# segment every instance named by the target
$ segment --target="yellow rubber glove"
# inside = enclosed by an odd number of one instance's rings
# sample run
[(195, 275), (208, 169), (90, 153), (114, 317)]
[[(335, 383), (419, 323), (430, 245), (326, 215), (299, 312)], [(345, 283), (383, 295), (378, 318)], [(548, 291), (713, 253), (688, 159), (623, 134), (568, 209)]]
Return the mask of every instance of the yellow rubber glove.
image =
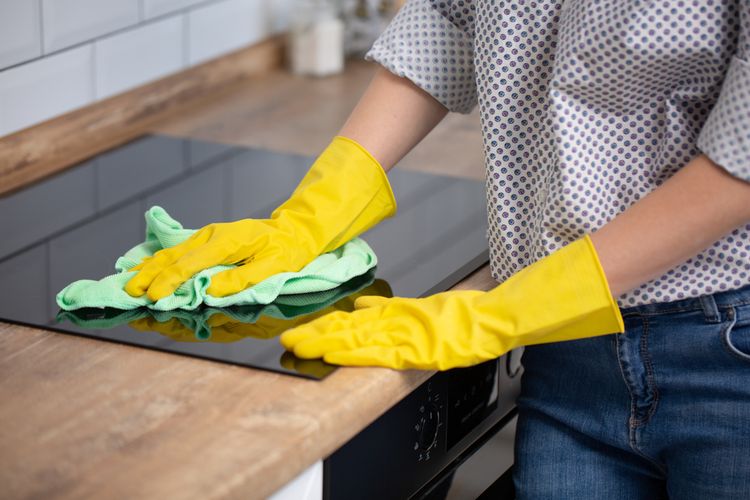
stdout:
[(297, 358), (291, 353), (285, 350), (278, 361), (286, 369), (295, 371), (302, 374), (320, 378), (331, 372), (330, 365), (323, 363), (322, 360), (316, 359), (303, 359)]
[(359, 366), (382, 366), (397, 369), (419, 368), (443, 370), (474, 365), (498, 357), (519, 346), (575, 339), (624, 331), (624, 327), (619, 310), (610, 293), (607, 282), (590, 238), (585, 237), (524, 269), (491, 291), (451, 291), (420, 299), (363, 297), (355, 302), (356, 312), (336, 312), (281, 334), (281, 344), (300, 358), (322, 358), (332, 364)]
[(207, 293), (219, 297), (234, 294), (276, 273), (297, 271), (321, 254), (335, 249), (396, 212), (396, 203), (385, 172), (378, 162), (361, 146), (353, 140), (339, 136), (335, 138), (315, 162), (289, 199), (274, 211), (268, 219), (247, 219), (233, 222), (208, 224), (179, 245), (160, 251), (131, 270), (140, 271), (125, 285), (125, 291), (132, 296), (148, 295), (149, 299), (155, 301), (173, 293), (179, 285), (201, 270), (220, 264), (240, 264), (237, 268), (213, 275)]

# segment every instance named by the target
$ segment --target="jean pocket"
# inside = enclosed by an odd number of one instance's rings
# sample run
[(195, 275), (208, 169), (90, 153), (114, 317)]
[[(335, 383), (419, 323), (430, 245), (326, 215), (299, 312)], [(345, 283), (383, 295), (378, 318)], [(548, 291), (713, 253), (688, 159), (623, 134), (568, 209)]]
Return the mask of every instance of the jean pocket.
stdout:
[(728, 320), (724, 324), (722, 329), (724, 344), (731, 354), (745, 361), (750, 362), (750, 325), (745, 322), (738, 324), (737, 319), (737, 311), (733, 308), (727, 311)]

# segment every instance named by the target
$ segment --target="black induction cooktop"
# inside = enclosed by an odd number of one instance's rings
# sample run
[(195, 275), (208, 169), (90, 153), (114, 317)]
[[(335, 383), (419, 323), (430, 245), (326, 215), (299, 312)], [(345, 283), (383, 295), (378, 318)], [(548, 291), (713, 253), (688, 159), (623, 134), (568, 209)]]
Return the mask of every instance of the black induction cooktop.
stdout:
[(313, 160), (304, 156), (161, 136), (145, 136), (0, 199), (0, 275), (4, 281), (0, 319), (93, 338), (317, 379), (321, 379), (336, 368), (319, 360), (301, 360), (286, 352), (276, 339), (287, 328), (334, 309), (350, 310), (353, 298), (364, 293), (418, 297), (444, 290), (487, 262), (485, 194), (482, 182), (395, 169), (389, 175), (398, 203), (398, 214), (362, 235), (378, 255), (378, 268), (327, 293), (290, 296), (270, 306), (252, 306), (221, 309), (203, 308), (193, 312), (156, 313), (145, 310), (85, 309), (73, 312), (59, 311), (54, 295), (71, 281), (84, 278), (97, 279), (113, 273), (115, 259), (144, 238), (144, 211), (157, 204), (187, 227), (196, 228), (211, 222), (252, 217), (265, 217), (289, 196)]

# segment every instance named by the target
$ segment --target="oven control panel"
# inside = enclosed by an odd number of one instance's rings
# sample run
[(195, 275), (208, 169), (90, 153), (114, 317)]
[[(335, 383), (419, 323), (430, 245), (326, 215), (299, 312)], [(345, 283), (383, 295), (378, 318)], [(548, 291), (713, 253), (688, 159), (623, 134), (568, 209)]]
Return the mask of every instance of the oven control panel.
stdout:
[(513, 369), (508, 370), (508, 359), (504, 357), (473, 367), (439, 372), (324, 461), (324, 499), (357, 499), (408, 498), (437, 475), (486, 431), (512, 410), (518, 391), (519, 378)]
[(436, 384), (428, 383), (427, 396), (423, 403), (419, 406), (416, 417), (416, 421), (414, 425), (414, 441), (413, 448), (419, 461), (429, 460), (431, 457), (431, 452), (437, 445), (440, 434), (444, 425), (445, 413), (444, 398), (442, 398), (440, 392), (433, 389)]

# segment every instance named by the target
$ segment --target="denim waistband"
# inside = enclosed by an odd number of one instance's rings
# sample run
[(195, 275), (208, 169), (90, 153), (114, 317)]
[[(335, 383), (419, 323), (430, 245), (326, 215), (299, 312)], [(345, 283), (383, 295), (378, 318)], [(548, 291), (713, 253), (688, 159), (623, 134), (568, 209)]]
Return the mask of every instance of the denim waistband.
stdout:
[(740, 306), (750, 304), (750, 284), (738, 289), (714, 293), (714, 294), (668, 302), (647, 304), (620, 309), (623, 316), (632, 315), (653, 315), (702, 310), (705, 314), (708, 321), (720, 321), (720, 309)]

